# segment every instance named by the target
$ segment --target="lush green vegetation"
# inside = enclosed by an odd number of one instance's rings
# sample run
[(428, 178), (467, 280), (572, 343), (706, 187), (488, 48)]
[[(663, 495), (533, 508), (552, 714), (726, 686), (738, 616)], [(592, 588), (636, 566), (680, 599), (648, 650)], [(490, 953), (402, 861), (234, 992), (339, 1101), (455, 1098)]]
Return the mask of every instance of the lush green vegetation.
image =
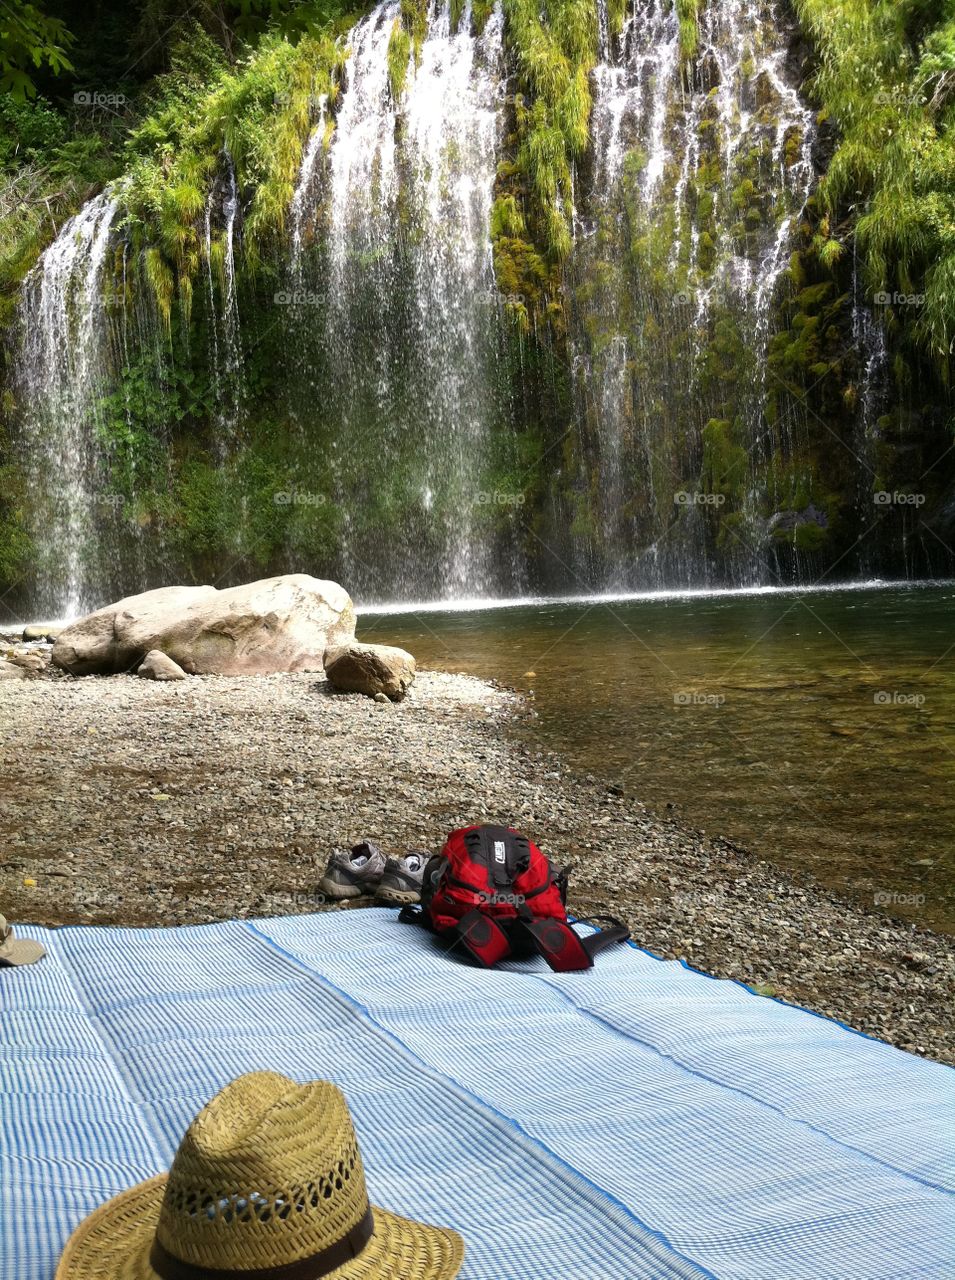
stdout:
[[(177, 54), (172, 71), (162, 79), (153, 113), (133, 131), (127, 146), (127, 174), (121, 195), (135, 246), (142, 249), (145, 273), (167, 324), (176, 295), (188, 320), (195, 277), (201, 268), (203, 215), (210, 187), (221, 169), (223, 147), (229, 152), (239, 188), (253, 192), (243, 225), (246, 268), (254, 268), (263, 244), (281, 242), (305, 139), (314, 121), (316, 104), (322, 97), (333, 102), (344, 54), (331, 32), (305, 36), (295, 45), (279, 35), (268, 35), (235, 66), (230, 66), (213, 42), (199, 33)], [(211, 248), (221, 269), (222, 240)]]
[(588, 147), (591, 98), (589, 78), (597, 53), (597, 14), (593, 0), (504, 0), (508, 43), (513, 51), (521, 92), (515, 95), (513, 126), (508, 142), (510, 157), (502, 164), (491, 228), (498, 282), (511, 310), (525, 329), (530, 327), (531, 317), (546, 317), (559, 329), (563, 327), (562, 266), (571, 248), (572, 169)]
[(888, 294), (887, 313), (894, 328), (932, 353), (941, 368), (947, 369), (955, 332), (955, 5), (945, 0), (796, 0), (796, 8), (819, 52), (820, 64), (811, 86), (825, 118), (837, 126), (838, 142), (820, 189), (826, 211), (833, 220), (849, 219), (842, 236), (825, 247), (825, 262), (835, 263), (850, 237), (854, 237), (864, 258), (870, 295)]
[[(101, 412), (99, 431), (119, 512), (131, 528), (163, 527), (171, 552), (200, 569), (236, 552), (264, 565), (291, 547), (332, 548), (340, 517), (331, 506), (271, 502), (291, 473), (306, 492), (328, 491), (327, 461), (297, 435), (285, 390), (289, 357), (269, 306), (287, 259), (287, 218), (302, 150), (324, 101), (331, 133), (347, 50), (344, 35), (368, 0), (222, 0), (195, 8), (188, 0), (148, 0), (135, 5), (46, 1), (0, 14), (0, 332), (9, 331), (23, 277), (69, 215), (107, 183), (119, 180), (123, 211), (115, 224), (129, 235), (127, 301), (154, 306), (162, 323), (155, 347), (134, 352)], [(533, 538), (547, 509), (562, 511), (574, 538), (597, 538), (601, 521), (648, 540), (655, 504), (669, 502), (675, 476), (695, 473), (723, 505), (704, 513), (714, 545), (727, 553), (743, 536), (743, 509), (754, 504), (744, 430), (758, 376), (734, 309), (713, 303), (705, 335), (693, 332), (692, 298), (714, 280), (728, 253), (750, 258), (780, 214), (766, 183), (767, 142), (740, 153), (728, 184), (714, 140), (722, 127), (711, 99), (698, 126), (698, 156), (683, 197), (699, 233), (691, 260), (685, 238), (676, 256), (677, 205), (649, 213), (636, 194), (647, 157), (635, 146), (627, 157), (618, 201), (596, 215), (601, 229), (580, 263), (571, 249), (571, 209), (586, 181), (591, 143), (592, 79), (599, 46), (595, 0), (501, 0), (510, 88), (490, 228), (497, 284), (511, 318), (507, 368), (520, 429), (491, 441), (488, 484), (528, 495), (520, 516)], [(766, 444), (757, 461), (762, 485), (757, 514), (816, 512), (819, 518), (771, 534), (810, 556), (835, 561), (854, 537), (851, 513), (859, 498), (851, 445), (864, 375), (851, 330), (851, 306), (859, 275), (889, 334), (894, 403), (878, 425), (875, 488), (921, 488), (940, 498), (951, 472), (932, 468), (933, 442), (948, 426), (955, 306), (955, 0), (793, 0), (813, 53), (806, 87), (820, 119), (824, 176), (795, 229), (794, 250), (772, 320), (764, 389)], [(213, 324), (206, 295), (206, 211), (229, 163), (243, 206), (235, 244), (246, 418), (226, 457), (217, 452), (218, 411), (209, 355)], [(632, 401), (623, 427), (633, 445), (640, 414), (649, 440), (624, 455), (626, 500), (601, 516), (611, 491), (597, 469), (599, 406), (591, 406), (579, 433), (569, 431), (575, 403), (565, 341), (572, 308), (597, 368), (626, 334)], [(24, 515), (29, 498), (12, 450), (15, 398), (9, 387), (0, 406), (0, 584), (13, 581), (32, 556)], [(406, 93), (428, 31), (426, 0), (401, 0), (388, 45), (388, 77), (395, 102)], [(400, 500), (416, 474), (410, 454), (366, 501), (362, 519), (396, 536), (405, 516)], [(687, 85), (698, 72), (700, 0), (674, 0)], [(209, 264), (222, 281), (226, 243), (217, 217), (210, 229)], [(699, 385), (679, 381), (691, 341), (701, 348)], [(606, 0), (609, 29), (619, 33), (628, 9), (626, 0)], [(493, 10), (491, 0), (474, 0), (469, 21), (480, 31)], [(802, 139), (795, 130), (784, 140), (786, 164), (796, 163)], [(452, 27), (466, 20), (464, 0), (451, 0)], [(498, 522), (515, 516), (489, 505), (480, 518)], [(771, 92), (754, 109), (773, 124)], [(317, 434), (331, 428), (310, 403)]]

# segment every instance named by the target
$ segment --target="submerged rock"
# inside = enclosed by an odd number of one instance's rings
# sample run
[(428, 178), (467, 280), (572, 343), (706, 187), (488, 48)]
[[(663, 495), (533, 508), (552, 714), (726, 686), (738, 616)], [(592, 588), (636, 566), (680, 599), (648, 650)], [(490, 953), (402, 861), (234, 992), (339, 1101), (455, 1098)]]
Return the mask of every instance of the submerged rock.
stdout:
[(74, 675), (112, 674), (136, 669), (151, 650), (159, 650), (188, 673), (232, 675), (321, 670), (327, 646), (346, 643), (354, 636), (355, 620), (353, 604), (347, 592), (336, 583), (294, 573), (220, 591), (210, 586), (162, 588), (124, 599), (94, 613), (64, 629), (53, 647), (53, 663)]
[(142, 678), (160, 681), (168, 681), (183, 680), (187, 678), (186, 674), (179, 665), (160, 650), (151, 650), (147, 655), (137, 671), (137, 675)]
[(414, 656), (398, 647), (353, 642), (330, 647), (324, 654), (325, 675), (333, 686), (341, 691), (362, 693), (372, 697), (383, 695), (395, 700), (403, 698), (415, 678), (416, 666)]

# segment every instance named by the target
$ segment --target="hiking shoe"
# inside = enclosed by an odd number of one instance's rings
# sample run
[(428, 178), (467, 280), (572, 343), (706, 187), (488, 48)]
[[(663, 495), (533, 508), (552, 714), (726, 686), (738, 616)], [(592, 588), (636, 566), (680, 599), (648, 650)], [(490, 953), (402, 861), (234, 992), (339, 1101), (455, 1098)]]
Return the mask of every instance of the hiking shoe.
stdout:
[(416, 903), (420, 901), (425, 869), (431, 855), (425, 852), (413, 851), (401, 858), (388, 858), (378, 889), (377, 896), (379, 901), (392, 904), (403, 904)]
[(336, 849), (332, 854), (318, 888), (327, 898), (337, 900), (374, 895), (382, 878), (386, 863), (385, 856), (377, 845), (368, 841), (363, 841), (345, 852)]

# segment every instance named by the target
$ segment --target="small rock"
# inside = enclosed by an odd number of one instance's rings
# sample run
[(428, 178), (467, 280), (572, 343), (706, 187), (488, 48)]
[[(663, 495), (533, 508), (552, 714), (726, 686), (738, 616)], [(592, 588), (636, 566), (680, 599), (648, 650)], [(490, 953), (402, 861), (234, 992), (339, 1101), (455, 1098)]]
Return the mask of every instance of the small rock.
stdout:
[(395, 700), (402, 699), (415, 679), (416, 665), (414, 656), (398, 647), (351, 642), (347, 644), (331, 646), (324, 652), (325, 675), (333, 687), (345, 692), (356, 692), (372, 696), (382, 693)]
[(186, 674), (179, 665), (160, 650), (151, 650), (146, 655), (136, 674), (142, 678), (160, 681), (170, 681), (183, 680), (187, 678)]
[(21, 668), (25, 671), (37, 674), (45, 669), (49, 659), (36, 652), (28, 652), (26, 653), (17, 653), (9, 660), (12, 664)]

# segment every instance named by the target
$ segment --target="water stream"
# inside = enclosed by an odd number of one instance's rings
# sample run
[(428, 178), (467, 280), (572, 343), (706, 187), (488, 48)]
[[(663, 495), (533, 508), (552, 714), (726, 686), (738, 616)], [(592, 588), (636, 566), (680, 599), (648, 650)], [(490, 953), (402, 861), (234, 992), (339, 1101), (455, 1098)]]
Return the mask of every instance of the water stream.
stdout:
[(83, 586), (101, 549), (94, 530), (103, 519), (96, 444), (99, 399), (109, 388), (110, 317), (102, 286), (105, 265), (110, 249), (110, 231), (119, 206), (111, 191), (104, 191), (67, 222), (24, 282), (21, 307), (23, 338), (16, 378), (17, 393), (24, 407), (23, 441), (28, 462), (35, 526), (42, 531), (36, 610), (41, 614), (75, 615), (85, 602)]
[[(495, 678), (526, 693), (534, 712), (523, 728), (531, 751), (553, 750), (575, 770), (711, 834), (728, 837), (788, 868), (802, 871), (887, 913), (955, 932), (955, 874), (950, 837), (955, 819), (955, 680), (945, 659), (955, 621), (955, 588), (950, 584), (914, 588), (858, 584), (854, 589), (734, 591), (610, 600), (532, 601), (497, 610), (361, 613), (359, 636), (406, 646), (423, 665)], [(525, 812), (519, 819), (533, 830), (534, 816)]]

